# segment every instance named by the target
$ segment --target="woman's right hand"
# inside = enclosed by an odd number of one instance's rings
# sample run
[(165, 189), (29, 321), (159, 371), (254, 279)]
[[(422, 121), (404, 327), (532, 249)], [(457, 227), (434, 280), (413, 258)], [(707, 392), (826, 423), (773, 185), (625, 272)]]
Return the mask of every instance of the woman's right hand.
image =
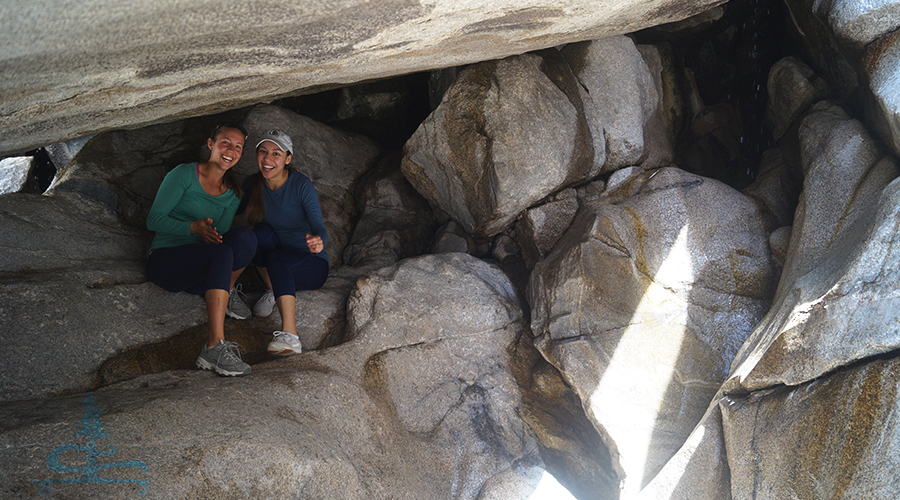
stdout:
[(217, 231), (215, 227), (212, 227), (212, 218), (207, 218), (203, 219), (200, 219), (190, 224), (190, 233), (199, 235), (206, 243), (222, 243), (222, 236)]

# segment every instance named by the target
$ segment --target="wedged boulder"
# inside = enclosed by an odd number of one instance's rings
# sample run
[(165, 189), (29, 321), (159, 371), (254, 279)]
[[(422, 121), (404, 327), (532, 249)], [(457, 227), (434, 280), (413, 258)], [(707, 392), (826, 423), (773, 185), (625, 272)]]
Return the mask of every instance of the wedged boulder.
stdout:
[(570, 224), (578, 209), (579, 203), (574, 189), (568, 189), (554, 195), (551, 201), (529, 209), (515, 222), (516, 238), (522, 250), (523, 256), (527, 267), (531, 268), (548, 254)]
[(900, 465), (900, 399), (897, 392), (900, 375), (900, 359), (893, 357), (857, 365), (802, 385), (752, 393), (748, 396), (726, 398), (720, 403), (728, 452), (728, 466), (731, 471), (732, 499), (739, 500), (761, 498), (861, 498), (882, 499), (895, 498), (900, 484), (896, 471)]
[(775, 63), (769, 71), (767, 82), (767, 92), (770, 97), (766, 110), (766, 122), (774, 139), (778, 140), (792, 124), (796, 123), (807, 110), (814, 104), (830, 96), (830, 90), (827, 82), (819, 76), (805, 63), (794, 57), (787, 57)]
[(624, 36), (615, 36), (602, 39), (568, 45), (563, 50), (563, 54), (579, 81), (591, 96), (591, 100), (585, 104), (591, 106), (598, 123), (593, 125), (604, 131), (606, 146), (606, 156), (600, 172), (607, 173), (622, 167), (637, 165), (648, 156), (645, 147), (645, 128), (658, 109), (660, 102), (658, 82), (632, 40)]
[(420, 255), (428, 250), (428, 245), (437, 225), (430, 206), (412, 187), (399, 170), (401, 156), (391, 154), (359, 182), (363, 187), (357, 198), (357, 205), (361, 214), (348, 245), (344, 251), (343, 263), (350, 266), (364, 266), (373, 265), (379, 267), (390, 265), (404, 258)]
[(861, 2), (856, 0), (834, 0), (825, 2), (810, 0), (804, 0), (812, 11), (826, 22), (837, 37), (842, 41), (850, 44), (856, 48), (864, 47), (873, 41), (900, 28), (900, 5), (894, 0), (869, 0)]
[[(529, 469), (544, 468), (535, 439), (519, 415), (523, 396), (513, 374), (511, 348), (526, 327), (513, 287), (497, 268), (462, 254), (409, 259), (359, 280), (348, 310), (353, 340), (338, 347), (255, 365), (252, 376), (229, 380), (200, 371), (176, 371), (147, 376), (94, 391), (91, 400), (82, 395), (0, 405), (0, 442), (5, 450), (0, 462), (6, 480), (0, 487), (3, 498), (25, 498), (38, 495), (38, 482), (72, 475), (48, 469), (46, 458), (59, 445), (88, 443), (75, 433), (93, 421), (104, 426), (96, 447), (116, 446), (116, 457), (98, 457), (98, 461), (131, 460), (144, 462), (147, 472), (136, 468), (104, 469), (98, 476), (153, 481), (144, 485), (154, 498), (218, 497), (289, 498), (366, 498), (476, 499), (489, 492), (502, 498), (533, 489), (540, 476)], [(76, 499), (133, 494), (136, 484), (46, 484), (50, 492)], [(85, 407), (92, 399), (97, 409), (86, 414)]]
[(5, 356), (0, 363), (0, 401), (46, 396), (50, 394), (86, 390), (94, 385), (100, 363), (118, 352), (139, 345), (161, 341), (174, 333), (206, 320), (201, 297), (184, 294), (171, 294), (145, 281), (143, 257), (146, 251), (146, 242), (141, 233), (125, 224), (103, 206), (71, 195), (51, 196), (12, 194), (0, 197), (0, 265), (0, 326), (5, 346), (16, 355)]
[(332, 265), (339, 265), (358, 218), (353, 196), (356, 183), (376, 162), (381, 150), (375, 142), (361, 135), (346, 133), (280, 107), (271, 105), (256, 105), (248, 111), (242, 123), (248, 133), (247, 146), (235, 169), (241, 177), (258, 172), (256, 157), (256, 145), (262, 133), (273, 128), (279, 129), (291, 136), (295, 151), (292, 157), (293, 168), (309, 177), (316, 189), (329, 238), (326, 248)]
[(772, 149), (763, 153), (759, 170), (753, 183), (741, 192), (756, 199), (761, 204), (763, 209), (774, 221), (777, 227), (788, 226), (792, 224), (802, 185), (802, 173), (786, 161), (781, 149)]
[(900, 155), (900, 89), (897, 84), (900, 79), (900, 33), (894, 33), (879, 40), (868, 48), (866, 55), (865, 62), (871, 96), (866, 109), (867, 122), (872, 124), (874, 129), (893, 151), (895, 155)]
[(21, 157), (12, 157), (0, 159), (0, 195), (29, 191), (27, 188), (34, 166), (34, 158), (29, 156), (23, 156)]
[(459, 252), (464, 253), (472, 253), (475, 248), (475, 244), (470, 234), (459, 224), (455, 221), (451, 220), (441, 226), (436, 230), (430, 252), (434, 254)]
[(556, 366), (582, 399), (587, 414), (611, 450), (626, 495), (636, 494), (681, 446), (705, 412), (720, 384), (724, 381), (736, 351), (767, 309), (777, 276), (768, 245), (770, 227), (754, 201), (722, 183), (669, 167), (645, 174), (618, 189), (633, 189), (634, 193), (612, 204), (601, 199), (584, 204), (560, 242), (549, 256), (535, 266), (528, 288), (536, 344), (546, 359)]
[(508, 227), (521, 211), (566, 185), (585, 180), (599, 172), (594, 163), (594, 140), (586, 118), (578, 83), (568, 66), (555, 49), (472, 65), (462, 71), (443, 97), (442, 103), (420, 126), (406, 144), (402, 171), (416, 189), (431, 202), (445, 211), (475, 237), (496, 235)]
[(900, 345), (900, 307), (896, 295), (898, 253), (895, 249), (900, 208), (900, 184), (895, 179), (900, 172), (895, 158), (886, 155), (860, 122), (849, 118), (839, 107), (821, 103), (805, 118), (800, 126), (801, 158), (805, 179), (792, 230), (789, 251), (772, 309), (737, 354), (729, 382), (729, 389), (759, 390), (781, 384), (798, 385), (859, 360), (895, 349)]
[[(657, 45), (642, 44), (636, 46), (650, 73), (657, 100), (644, 124), (644, 156), (640, 164), (643, 169), (651, 169), (672, 165), (675, 154), (674, 145), (680, 124), (684, 120), (682, 96), (676, 91), (681, 82), (676, 81), (674, 56), (670, 47), (663, 44)], [(650, 104), (653, 100), (652, 91), (646, 88), (643, 98)]]

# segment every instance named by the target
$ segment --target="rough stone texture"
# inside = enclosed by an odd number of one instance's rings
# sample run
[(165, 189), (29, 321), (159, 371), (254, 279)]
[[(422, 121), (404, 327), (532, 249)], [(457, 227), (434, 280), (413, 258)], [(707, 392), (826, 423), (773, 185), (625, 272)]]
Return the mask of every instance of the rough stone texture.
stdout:
[(762, 205), (762, 209), (772, 218), (777, 226), (786, 226), (792, 223), (800, 192), (802, 188), (802, 173), (785, 161), (782, 151), (778, 149), (772, 149), (763, 153), (759, 170), (753, 183), (741, 192), (756, 199)]
[(0, 162), (0, 195), (21, 192), (26, 187), (34, 165), (34, 157), (26, 156), (28, 157), (17, 157), (3, 158)]
[(554, 200), (527, 210), (516, 223), (516, 237), (522, 250), (523, 256), (527, 267), (531, 268), (547, 255), (568, 227), (577, 212), (579, 205), (574, 190), (564, 190)]
[(45, 148), (54, 166), (59, 170), (64, 168), (72, 158), (74, 158), (83, 146), (92, 138), (88, 136), (69, 140), (64, 142), (54, 143), (46, 146)]
[(530, 54), (474, 65), (463, 71), (444, 96), (442, 103), (422, 124), (406, 145), (402, 167), (403, 173), (423, 196), (446, 212), (474, 236), (493, 236), (507, 228), (521, 211), (567, 184), (587, 180), (595, 173), (593, 142), (585, 115), (578, 84), (566, 63), (555, 50), (547, 50), (538, 55)]
[[(673, 61), (668, 58), (672, 54), (665, 49), (666, 45), (637, 45), (637, 49), (646, 64), (652, 78), (653, 88), (642, 89), (642, 99), (650, 110), (644, 125), (644, 156), (641, 166), (647, 169), (669, 166), (674, 158), (674, 142), (676, 135), (676, 126), (682, 117), (681, 100), (680, 96), (676, 96), (674, 89), (676, 85), (674, 78)], [(653, 90), (657, 96), (654, 104)]]
[(386, 157), (376, 169), (360, 181), (363, 188), (356, 201), (361, 215), (348, 245), (345, 249), (343, 263), (352, 266), (374, 265), (380, 267), (392, 264), (404, 258), (420, 255), (428, 250), (428, 245), (437, 225), (430, 207), (425, 199), (418, 194), (400, 172), (400, 152)]
[(98, 365), (122, 349), (158, 341), (204, 320), (205, 312), (201, 297), (167, 292), (143, 281), (143, 257), (146, 247), (139, 233), (121, 222), (103, 206), (71, 196), (49, 196), (14, 194), (0, 197), (0, 282), (0, 327), (5, 348), (15, 355), (4, 356), (0, 368), (3, 378), (0, 401), (46, 396), (53, 393), (88, 389), (94, 384)]
[(273, 128), (279, 129), (291, 136), (295, 151), (292, 157), (292, 167), (310, 178), (317, 192), (329, 238), (326, 248), (332, 265), (340, 265), (345, 246), (349, 243), (358, 215), (353, 196), (356, 183), (376, 162), (381, 150), (372, 140), (360, 135), (350, 134), (325, 125), (280, 107), (269, 105), (259, 105), (250, 109), (245, 116), (243, 124), (248, 133), (247, 148), (235, 168), (240, 177), (259, 172), (255, 153), (257, 144), (262, 133)]
[(861, 359), (897, 348), (900, 341), (895, 269), (898, 256), (894, 246), (900, 207), (900, 184), (891, 181), (899, 174), (896, 161), (882, 151), (858, 121), (850, 119), (839, 107), (822, 104), (803, 120), (800, 130), (805, 181), (791, 235), (790, 249), (772, 309), (756, 329), (736, 357), (730, 381), (752, 391), (778, 384), (798, 385)]
[(725, 398), (721, 403), (728, 454), (728, 463), (732, 477), (732, 497), (736, 500), (763, 498), (847, 498), (894, 499), (900, 489), (900, 478), (895, 472), (900, 466), (900, 402), (897, 391), (900, 375), (900, 360), (894, 358), (867, 362), (800, 386), (758, 392), (746, 397)]
[(149, 241), (142, 237), (141, 233), (118, 219), (115, 214), (95, 202), (70, 195), (56, 195), (48, 196), (21, 193), (0, 196), (0, 250), (0, 275), (21, 276), (31, 273), (50, 273), (69, 269), (108, 272), (112, 281), (119, 280), (117, 272), (120, 263), (128, 264), (141, 260), (146, 252)]
[(111, 210), (118, 211), (134, 227), (145, 228), (146, 217), (160, 184), (166, 173), (179, 164), (204, 160), (210, 155), (205, 141), (219, 123), (240, 123), (243, 111), (178, 121), (146, 127), (138, 130), (106, 132), (91, 138), (65, 166), (59, 169), (47, 193), (71, 193), (103, 203)]
[(831, 0), (827, 1), (819, 0), (805, 0), (817, 15), (826, 20), (831, 29), (839, 39), (857, 47), (862, 47), (883, 36), (900, 28), (900, 4), (894, 0)]
[(826, 81), (820, 77), (806, 64), (794, 57), (786, 57), (773, 65), (769, 72), (767, 83), (767, 90), (770, 97), (766, 111), (766, 121), (774, 139), (779, 139), (791, 125), (797, 122), (802, 115), (814, 104), (830, 96), (830, 90)]
[(792, 226), (784, 226), (777, 229), (770, 234), (769, 241), (773, 256), (779, 264), (783, 266), (787, 258), (791, 236)]
[[(359, 277), (372, 269), (368, 267), (360, 268), (345, 266), (330, 270), (328, 278), (322, 288), (315, 290), (297, 291), (295, 314), (297, 332), (304, 350), (316, 350), (338, 345), (344, 341), (346, 336), (346, 312), (347, 300)], [(268, 318), (252, 318), (253, 327), (262, 329), (268, 333), (281, 329), (281, 315), (276, 307)]]
[[(98, 457), (98, 463), (139, 459), (147, 464), (147, 473), (135, 468), (103, 469), (98, 476), (148, 480), (147, 491), (154, 498), (322, 498), (335, 496), (354, 499), (425, 498), (515, 498), (533, 490), (543, 465), (536, 440), (520, 416), (526, 406), (515, 376), (511, 348), (526, 326), (513, 287), (498, 269), (463, 254), (412, 259), (360, 279), (348, 311), (354, 340), (334, 349), (258, 364), (250, 377), (229, 380), (199, 371), (174, 371), (140, 378), (94, 391), (93, 396), (105, 437), (95, 443), (100, 449), (116, 446), (116, 456)], [(0, 441), (5, 451), (0, 460), (5, 480), (0, 487), (4, 498), (31, 498), (39, 494), (34, 481), (68, 476), (48, 469), (45, 459), (57, 445), (84, 442), (75, 432), (85, 425), (85, 395), (0, 404)], [(49, 484), (51, 494), (72, 499), (134, 494), (134, 484), (56, 484)], [(78, 459), (62, 454), (63, 464)]]
[(325, 3), (298, 3), (272, 11), (235, 0), (198, 1), (165, 0), (157, 2), (90, 0), (76, 4), (47, 3), (38, 8), (26, 1), (4, 2), (0, 8), (0, 46), (5, 47), (0, 63), (0, 129), (18, 131), (0, 138), (0, 154), (25, 150), (102, 131), (219, 112), (277, 98), (355, 82), (494, 59), (571, 42), (633, 32), (649, 26), (684, 19), (723, 2), (719, 0), (634, 0), (617, 2), (521, 0), (438, 0), (427, 2), (348, 0)]
[(474, 248), (474, 243), (471, 237), (459, 224), (454, 221), (449, 221), (441, 226), (435, 233), (434, 241), (430, 252), (435, 254), (460, 252), (463, 253), (470, 253)]
[(870, 47), (866, 56), (866, 68), (869, 79), (869, 88), (871, 95), (866, 111), (867, 119), (885, 142), (893, 149), (894, 154), (900, 155), (900, 83), (900, 33), (895, 33), (881, 39)]
[(655, 78), (632, 40), (624, 35), (570, 45), (564, 48), (563, 53), (576, 76), (592, 97), (594, 111), (604, 131), (606, 139), (606, 159), (601, 171), (607, 173), (622, 167), (637, 165), (646, 157), (644, 128), (658, 109), (660, 97)]
[(686, 440), (726, 376), (735, 352), (767, 309), (776, 278), (768, 246), (769, 226), (753, 200), (720, 183), (671, 168), (642, 174), (633, 194), (615, 203), (599, 200), (584, 205), (553, 252), (534, 268), (528, 290), (536, 344), (546, 359), (556, 366), (581, 397), (587, 413), (609, 447), (623, 485), (623, 494), (634, 495), (653, 478)]

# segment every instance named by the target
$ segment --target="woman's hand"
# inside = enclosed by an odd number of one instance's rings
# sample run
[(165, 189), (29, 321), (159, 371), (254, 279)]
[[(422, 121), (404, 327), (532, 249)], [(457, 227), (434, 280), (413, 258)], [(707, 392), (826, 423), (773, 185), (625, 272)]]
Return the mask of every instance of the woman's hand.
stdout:
[(309, 234), (306, 234), (306, 242), (309, 248), (312, 253), (320, 253), (323, 249), (323, 242), (321, 237)]
[(204, 219), (200, 219), (190, 224), (190, 233), (199, 235), (206, 243), (222, 243), (222, 236), (217, 232), (216, 228), (211, 226), (212, 222), (212, 218), (208, 218)]

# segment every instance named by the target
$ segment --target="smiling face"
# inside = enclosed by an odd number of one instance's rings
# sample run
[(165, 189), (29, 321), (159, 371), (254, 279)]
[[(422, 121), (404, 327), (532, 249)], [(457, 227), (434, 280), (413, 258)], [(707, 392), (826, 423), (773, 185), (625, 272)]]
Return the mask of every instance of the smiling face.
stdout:
[(284, 166), (290, 163), (291, 158), (291, 154), (284, 151), (272, 141), (264, 141), (257, 147), (257, 159), (260, 172), (264, 179), (269, 180), (280, 179), (285, 173)]
[(208, 143), (211, 153), (209, 161), (217, 164), (226, 169), (230, 168), (240, 159), (244, 145), (244, 136), (242, 132), (236, 129), (228, 128), (223, 128), (214, 139), (208, 139)]

